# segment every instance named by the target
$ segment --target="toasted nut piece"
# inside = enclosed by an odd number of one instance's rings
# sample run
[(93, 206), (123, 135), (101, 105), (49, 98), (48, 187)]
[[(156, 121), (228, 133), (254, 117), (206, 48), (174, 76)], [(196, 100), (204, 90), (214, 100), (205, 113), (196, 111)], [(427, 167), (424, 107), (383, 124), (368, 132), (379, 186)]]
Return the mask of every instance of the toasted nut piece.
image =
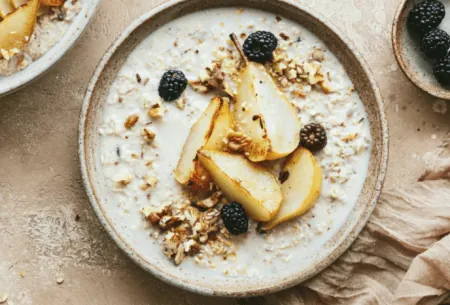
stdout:
[(148, 112), (148, 115), (153, 118), (159, 118), (163, 117), (165, 113), (168, 110), (159, 102), (153, 105), (152, 105)]
[(174, 259), (175, 264), (178, 265), (181, 263), (184, 258), (185, 254), (184, 256), (184, 249), (182, 244), (181, 243), (178, 247), (177, 252)]
[(203, 200), (198, 201), (196, 204), (198, 206), (204, 208), (211, 208), (215, 206), (218, 202), (221, 194), (220, 192), (215, 192), (212, 196)]
[(155, 130), (154, 132), (149, 126), (146, 126), (142, 128), (141, 133), (141, 134), (148, 143), (152, 143), (156, 136)]
[(320, 62), (322, 62), (324, 59), (325, 54), (323, 50), (320, 49), (316, 49), (312, 52), (311, 56), (313, 60)]
[(130, 129), (137, 123), (139, 119), (139, 115), (130, 115), (126, 120), (124, 124), (124, 127), (128, 129)]
[(186, 105), (187, 101), (186, 97), (183, 97), (181, 98), (176, 101), (176, 105), (180, 110), (184, 110), (184, 109)]
[(230, 131), (232, 132), (229, 132), (227, 137), (228, 141), (228, 149), (233, 152), (243, 151), (245, 147), (251, 143), (251, 139), (242, 133), (240, 132)]
[(160, 221), (160, 217), (157, 212), (152, 212), (152, 214), (151, 212), (147, 218), (152, 224), (156, 224)]

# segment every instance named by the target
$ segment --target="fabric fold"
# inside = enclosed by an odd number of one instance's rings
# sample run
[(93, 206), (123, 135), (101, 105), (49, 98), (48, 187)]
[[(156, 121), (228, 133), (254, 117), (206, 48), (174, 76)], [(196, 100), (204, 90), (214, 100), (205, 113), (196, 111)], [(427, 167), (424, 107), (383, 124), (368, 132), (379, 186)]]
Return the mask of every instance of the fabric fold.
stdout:
[(410, 188), (383, 193), (375, 210), (365, 228), (347, 252), (339, 258), (336, 262), (314, 278), (299, 286), (273, 295), (260, 298), (261, 304), (317, 305), (321, 304), (330, 305), (411, 305), (415, 304), (426, 305), (438, 304), (446, 298), (450, 287), (450, 225), (450, 181), (442, 180), (419, 182)]

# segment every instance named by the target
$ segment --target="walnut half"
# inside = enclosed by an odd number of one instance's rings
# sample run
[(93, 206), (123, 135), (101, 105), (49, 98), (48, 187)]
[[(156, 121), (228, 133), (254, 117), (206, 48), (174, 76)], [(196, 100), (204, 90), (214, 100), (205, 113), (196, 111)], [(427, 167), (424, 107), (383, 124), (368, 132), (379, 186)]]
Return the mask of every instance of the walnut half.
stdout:
[(247, 136), (240, 132), (231, 131), (233, 132), (229, 132), (227, 137), (228, 143), (228, 149), (233, 152), (238, 152), (243, 151), (243, 149), (251, 143), (251, 139), (247, 137)]

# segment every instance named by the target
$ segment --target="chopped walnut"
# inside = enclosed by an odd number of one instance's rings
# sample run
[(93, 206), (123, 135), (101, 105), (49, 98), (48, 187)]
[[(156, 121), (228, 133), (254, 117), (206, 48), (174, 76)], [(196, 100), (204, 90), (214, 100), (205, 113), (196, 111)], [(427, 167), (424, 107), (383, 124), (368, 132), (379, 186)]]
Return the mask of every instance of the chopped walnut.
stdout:
[(312, 85), (317, 83), (318, 82), (315, 78), (315, 76), (317, 72), (317, 67), (314, 65), (308, 62), (304, 62), (306, 63), (303, 63), (303, 69), (307, 75), (307, 79), (309, 84)]
[[(326, 79), (321, 70), (321, 63), (324, 59), (324, 51), (318, 48), (315, 48), (310, 55), (309, 60), (303, 61), (299, 58), (292, 59), (288, 57), (287, 53), (280, 49), (276, 50), (274, 53), (274, 58), (272, 63), (266, 65), (268, 72), (277, 82), (281, 89), (286, 89), (295, 86), (302, 91), (304, 85), (317, 85), (314, 87), (320, 89), (327, 94), (332, 92), (330, 85), (331, 79), (328, 74)], [(296, 97), (306, 98), (301, 94)]]
[(275, 63), (274, 67), (274, 71), (281, 75), (282, 75), (287, 68), (287, 65), (283, 62), (278, 62), (276, 63)]
[(155, 131), (150, 128), (149, 126), (142, 127), (141, 134), (147, 143), (149, 143), (149, 144), (153, 142), (156, 136), (156, 135)]
[(158, 224), (161, 229), (167, 229), (171, 227), (175, 226), (179, 224), (184, 220), (184, 216), (166, 215), (164, 216), (162, 216), (159, 221)]
[(273, 54), (273, 62), (276, 63), (282, 61), (287, 57), (286, 52), (281, 51), (279, 50), (275, 50)]
[(297, 78), (297, 71), (294, 69), (292, 69), (288, 71), (286, 76), (288, 76), (286, 77), (290, 80), (295, 80), (293, 79)]
[(238, 132), (232, 131), (228, 133), (227, 138), (228, 142), (227, 144), (230, 151), (234, 152), (238, 152), (243, 151), (243, 149), (251, 143), (251, 139), (242, 133), (240, 132)]
[[(214, 61), (211, 66), (207, 67), (200, 72), (199, 79), (198, 81), (190, 81), (189, 84), (196, 92), (204, 94), (208, 93), (212, 90), (216, 90), (224, 93), (234, 98), (234, 94), (229, 86), (224, 82), (225, 78), (225, 73), (222, 69), (222, 62), (227, 58), (222, 58), (222, 61)], [(235, 68), (235, 62), (231, 65)]]
[(151, 106), (148, 112), (148, 115), (152, 118), (160, 118), (164, 116), (164, 115), (167, 110), (161, 103), (162, 102), (157, 102)]
[(200, 205), (204, 206), (205, 211), (199, 210), (198, 205), (194, 206), (190, 205), (189, 201), (183, 204), (174, 202), (160, 211), (150, 208), (143, 209), (142, 212), (151, 223), (159, 228), (163, 233), (162, 243), (164, 254), (171, 259), (178, 265), (188, 256), (204, 257), (220, 253), (224, 256), (232, 255), (235, 253), (232, 247), (230, 236), (222, 226), (220, 219), (220, 207), (217, 207), (221, 193), (216, 191), (210, 198), (201, 201)]
[(128, 129), (130, 129), (137, 123), (139, 119), (139, 115), (130, 115), (126, 120), (124, 124), (124, 127)]
[(315, 49), (311, 54), (311, 58), (316, 61), (321, 62), (324, 60), (325, 54), (323, 50), (321, 49)]
[(176, 101), (176, 105), (180, 110), (184, 110), (186, 105), (187, 101), (186, 97), (183, 97), (181, 98)]
[(189, 85), (190, 85), (192, 89), (198, 93), (205, 94), (209, 92), (207, 85), (205, 85), (200, 81), (189, 81)]
[(288, 87), (289, 83), (288, 79), (286, 77), (282, 77), (279, 81), (280, 85), (284, 88)]
[(161, 218), (162, 217), (171, 213), (170, 208), (169, 210), (168, 206), (166, 206), (162, 208), (146, 207), (142, 209), (141, 208), (141, 213), (153, 224), (154, 224), (158, 223)]
[(177, 252), (174, 259), (175, 264), (178, 265), (181, 263), (184, 258), (185, 254), (184, 256), (184, 249), (182, 244), (181, 243), (178, 247)]
[(152, 224), (157, 224), (160, 220), (160, 215), (159, 217), (158, 213), (152, 212), (152, 214), (151, 212), (147, 218)]
[(203, 200), (198, 201), (196, 204), (198, 207), (205, 208), (211, 208), (215, 206), (219, 201), (221, 194), (220, 192), (215, 192), (212, 196)]

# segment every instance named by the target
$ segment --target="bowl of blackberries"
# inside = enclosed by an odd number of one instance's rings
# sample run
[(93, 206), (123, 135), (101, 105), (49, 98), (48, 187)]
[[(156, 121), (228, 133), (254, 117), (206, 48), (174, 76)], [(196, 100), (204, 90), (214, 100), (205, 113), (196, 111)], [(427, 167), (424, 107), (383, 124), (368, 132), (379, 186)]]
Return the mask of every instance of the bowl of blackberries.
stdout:
[(398, 63), (406, 76), (418, 87), (432, 95), (439, 98), (450, 100), (450, 14), (446, 17), (446, 9), (450, 9), (450, 0), (403, 0), (398, 10), (394, 20), (392, 38), (394, 52)]

